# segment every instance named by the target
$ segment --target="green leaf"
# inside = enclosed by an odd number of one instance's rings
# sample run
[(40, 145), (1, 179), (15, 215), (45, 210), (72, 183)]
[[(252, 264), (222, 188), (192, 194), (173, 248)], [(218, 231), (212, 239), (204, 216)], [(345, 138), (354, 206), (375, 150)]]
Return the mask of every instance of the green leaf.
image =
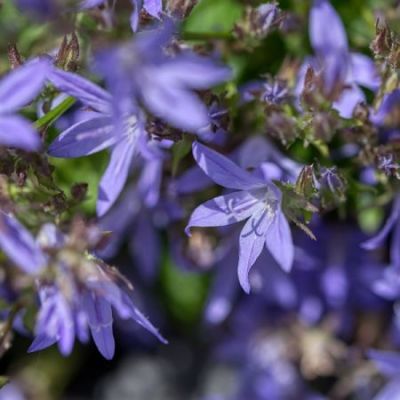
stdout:
[(201, 0), (196, 6), (186, 21), (184, 27), (184, 33), (196, 32), (213, 34), (211, 33), (221, 32), (229, 34), (238, 20), (241, 16), (243, 12), (243, 6), (238, 1), (232, 0)]

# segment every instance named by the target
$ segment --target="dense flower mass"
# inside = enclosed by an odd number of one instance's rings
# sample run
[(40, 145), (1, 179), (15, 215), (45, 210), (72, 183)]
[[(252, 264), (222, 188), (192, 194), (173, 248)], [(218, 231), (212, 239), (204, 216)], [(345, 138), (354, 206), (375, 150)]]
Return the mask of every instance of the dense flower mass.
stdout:
[[(394, 400), (400, 398), (400, 151), (399, 6), (397, 1), (350, 0), (344, 5), (329, 0), (289, 1), (195, 0), (6, 0), (0, 4), (0, 47), (4, 56), (0, 63), (0, 355), (5, 360), (0, 369), (0, 400), (78, 398), (152, 400), (324, 400)], [(91, 354), (91, 338), (98, 352)], [(96, 354), (109, 361), (106, 368)]]

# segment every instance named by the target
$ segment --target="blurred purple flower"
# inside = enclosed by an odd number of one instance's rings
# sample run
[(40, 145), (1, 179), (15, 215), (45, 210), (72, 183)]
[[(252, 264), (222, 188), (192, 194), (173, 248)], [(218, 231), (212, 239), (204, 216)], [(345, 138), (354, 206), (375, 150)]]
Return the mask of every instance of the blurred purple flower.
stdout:
[(16, 114), (17, 111), (32, 101), (39, 93), (43, 87), (50, 67), (47, 60), (32, 60), (24, 65), (15, 69), (0, 80), (0, 145), (19, 148), (28, 151), (33, 151), (38, 150), (41, 146), (41, 141), (31, 122)]
[(153, 114), (176, 128), (196, 134), (209, 126), (210, 122), (210, 116), (206, 107), (194, 92), (194, 90), (205, 90), (230, 78), (230, 72), (228, 68), (218, 65), (212, 59), (196, 55), (188, 50), (172, 56), (166, 55), (165, 46), (171, 41), (175, 27), (171, 21), (167, 21), (158, 29), (144, 32), (136, 36), (135, 40), (125, 45), (112, 49), (101, 54), (97, 57), (96, 70), (106, 78), (106, 82), (113, 97), (114, 118), (118, 121), (127, 110), (138, 109), (142, 105)]
[(376, 90), (380, 84), (380, 80), (372, 60), (363, 54), (350, 52), (346, 33), (342, 22), (339, 16), (328, 0), (314, 0), (310, 15), (310, 19), (309, 32), (311, 44), (317, 57), (311, 59), (304, 65), (300, 74), (299, 84), (297, 89), (298, 93), (302, 92), (307, 64), (311, 64), (322, 73), (326, 92), (331, 94), (343, 85), (344, 88), (339, 98), (334, 102), (333, 107), (339, 112), (342, 117), (347, 118), (351, 117), (354, 107), (360, 102), (364, 101), (365, 97), (359, 85), (363, 86), (372, 90)]
[(227, 158), (196, 142), (193, 145), (193, 155), (200, 168), (212, 179), (218, 184), (226, 188), (240, 190), (217, 197), (201, 205), (194, 210), (185, 231), (190, 234), (190, 227), (211, 227), (224, 226), (248, 219), (241, 232), (239, 242), (240, 249), (239, 253), (238, 274), (241, 285), (246, 292), (250, 292), (249, 272), (265, 245), (278, 263), (286, 271), (290, 270), (294, 255), (294, 249), (289, 225), (281, 209), (281, 194), (278, 188), (264, 176), (250, 173), (240, 168)]
[[(65, 259), (57, 260), (56, 278), (54, 282), (37, 283), (41, 304), (36, 326), (36, 337), (30, 347), (29, 351), (39, 351), (57, 342), (62, 354), (67, 355), (71, 353), (76, 335), (82, 343), (88, 340), (88, 327), (99, 350), (105, 358), (110, 359), (114, 356), (114, 339), (112, 331), (112, 307), (116, 311), (120, 318), (134, 320), (158, 338), (161, 342), (166, 342), (154, 327), (134, 305), (126, 291), (119, 287), (108, 274), (106, 270), (96, 263), (90, 264), (90, 268), (86, 273), (85, 279), (81, 282), (77, 282)], [(13, 262), (27, 273), (34, 275), (51, 261), (41, 247), (48, 249), (61, 249), (65, 243), (63, 237), (54, 225), (45, 225), (39, 234), (37, 243), (29, 232), (14, 218), (0, 211), (0, 247)], [(86, 269), (82, 265), (81, 274)]]

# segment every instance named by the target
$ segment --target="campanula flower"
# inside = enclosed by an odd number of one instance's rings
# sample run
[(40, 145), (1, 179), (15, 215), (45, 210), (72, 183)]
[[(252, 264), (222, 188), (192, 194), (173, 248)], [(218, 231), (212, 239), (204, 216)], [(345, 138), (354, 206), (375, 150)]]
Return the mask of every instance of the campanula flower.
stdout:
[(146, 135), (141, 117), (135, 114), (125, 115), (122, 122), (115, 126), (112, 114), (112, 98), (109, 93), (84, 78), (72, 73), (62, 71), (54, 68), (49, 79), (59, 90), (78, 99), (86, 106), (90, 107), (96, 113), (88, 113), (88, 118), (84, 119), (73, 125), (60, 134), (51, 144), (48, 149), (48, 154), (53, 157), (72, 158), (88, 155), (107, 149), (111, 149), (111, 157), (107, 168), (100, 182), (97, 204), (97, 212), (99, 216), (104, 215), (114, 203), (123, 189), (129, 174), (134, 157), (140, 152), (140, 148), (145, 145)]
[(46, 60), (32, 60), (26, 64), (13, 70), (0, 80), (0, 145), (19, 148), (28, 151), (34, 151), (39, 149), (41, 145), (41, 141), (39, 136), (30, 122), (24, 118), (16, 114), (17, 111), (31, 102), (39, 93), (43, 88), (50, 66)]
[(287, 220), (281, 209), (281, 192), (272, 182), (259, 175), (247, 172), (225, 157), (196, 142), (193, 145), (193, 155), (200, 168), (216, 183), (228, 189), (235, 189), (236, 191), (215, 198), (204, 203), (195, 209), (186, 228), (188, 235), (192, 227), (215, 227), (228, 225), (247, 220), (240, 234), (239, 245), (239, 251), (238, 274), (241, 285), (246, 292), (250, 292), (249, 271), (265, 246), (283, 269), (288, 272), (292, 265), (294, 254), (294, 248), (290, 228)]
[(379, 86), (380, 82), (373, 60), (363, 54), (350, 52), (346, 32), (343, 24), (339, 16), (328, 0), (314, 0), (310, 13), (309, 32), (310, 40), (316, 56), (308, 60), (302, 68), (298, 89), (300, 93), (304, 84), (305, 71), (308, 65), (312, 65), (314, 69), (322, 74), (324, 83), (325, 92), (329, 95), (340, 92), (339, 96), (332, 106), (345, 118), (351, 117), (354, 107), (360, 102), (365, 101), (365, 97), (359, 85), (375, 91)]
[[(36, 336), (28, 351), (37, 351), (57, 343), (60, 351), (64, 356), (70, 354), (76, 337), (82, 342), (87, 342), (90, 332), (101, 354), (108, 359), (113, 358), (115, 345), (112, 328), (113, 320), (113, 310), (124, 320), (132, 319), (156, 336), (161, 342), (166, 342), (154, 327), (135, 306), (127, 290), (115, 281), (115, 274), (99, 260), (91, 256), (84, 256), (78, 263), (76, 258), (69, 259), (70, 250), (63, 252), (64, 246), (68, 245), (68, 241), (53, 224), (44, 225), (36, 241), (26, 229), (13, 217), (1, 212), (0, 217), (0, 247), (9, 258), (24, 271), (37, 278), (37, 283), (40, 300), (40, 308), (37, 319), (35, 330)], [(52, 279), (41, 279), (38, 272), (43, 272), (45, 267), (52, 268)]]

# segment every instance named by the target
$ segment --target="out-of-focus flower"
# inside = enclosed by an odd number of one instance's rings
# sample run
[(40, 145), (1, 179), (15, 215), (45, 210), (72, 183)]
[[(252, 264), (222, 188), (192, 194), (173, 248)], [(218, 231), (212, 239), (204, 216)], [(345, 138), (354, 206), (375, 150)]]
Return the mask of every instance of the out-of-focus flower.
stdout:
[(265, 245), (276, 260), (285, 271), (290, 270), (294, 255), (294, 249), (289, 225), (281, 209), (281, 192), (263, 173), (262, 167), (258, 174), (252, 174), (240, 168), (230, 160), (200, 144), (196, 142), (193, 145), (193, 155), (200, 168), (212, 179), (218, 184), (226, 188), (240, 190), (217, 197), (201, 205), (194, 210), (185, 231), (189, 233), (191, 227), (210, 227), (225, 226), (248, 219), (241, 232), (239, 241), (240, 246), (238, 267), (239, 281), (246, 292), (250, 292), (249, 272)]
[(173, 56), (167, 56), (165, 48), (172, 38), (174, 27), (171, 21), (166, 21), (160, 29), (144, 32), (137, 36), (134, 41), (122, 46), (109, 50), (98, 56), (97, 61), (97, 71), (106, 78), (106, 82), (113, 97), (113, 104), (114, 116), (117, 120), (129, 109), (137, 109), (143, 106), (154, 115), (176, 128), (196, 134), (210, 124), (210, 116), (206, 107), (194, 92), (194, 90), (205, 90), (230, 78), (230, 69), (217, 64), (210, 58), (199, 56), (189, 51), (184, 51)]
[(346, 33), (342, 21), (328, 0), (315, 0), (311, 9), (309, 30), (310, 40), (316, 56), (304, 64), (299, 81), (298, 92), (302, 93), (307, 68), (309, 64), (323, 76), (324, 91), (328, 98), (334, 100), (333, 107), (345, 118), (351, 117), (354, 109), (357, 104), (366, 99), (359, 85), (375, 90), (379, 87), (380, 81), (373, 61), (363, 54), (350, 52)]
[[(36, 337), (28, 351), (38, 351), (56, 343), (64, 356), (70, 354), (76, 337), (82, 342), (86, 342), (89, 338), (88, 333), (89, 329), (100, 353), (107, 359), (113, 358), (115, 345), (112, 329), (113, 320), (112, 309), (123, 319), (133, 319), (163, 342), (166, 342), (154, 327), (134, 305), (126, 290), (115, 282), (115, 272), (98, 260), (90, 256), (84, 255), (79, 259), (71, 253), (70, 249), (63, 250), (65, 246), (70, 245), (67, 240), (57, 229), (54, 225), (44, 225), (38, 236), (38, 243), (29, 233), (14, 217), (1, 213), (1, 226), (8, 228), (0, 234), (0, 246), (9, 258), (25, 271), (38, 278), (37, 282), (41, 305), (35, 329)], [(39, 269), (45, 268), (52, 268), (52, 278), (41, 277), (37, 273)]]
[(14, 147), (29, 151), (34, 151), (39, 149), (41, 145), (41, 139), (31, 123), (24, 118), (16, 114), (17, 111), (32, 101), (39, 93), (43, 87), (49, 71), (50, 66), (47, 60), (32, 60), (26, 64), (13, 70), (0, 81), (0, 144), (9, 147)]

